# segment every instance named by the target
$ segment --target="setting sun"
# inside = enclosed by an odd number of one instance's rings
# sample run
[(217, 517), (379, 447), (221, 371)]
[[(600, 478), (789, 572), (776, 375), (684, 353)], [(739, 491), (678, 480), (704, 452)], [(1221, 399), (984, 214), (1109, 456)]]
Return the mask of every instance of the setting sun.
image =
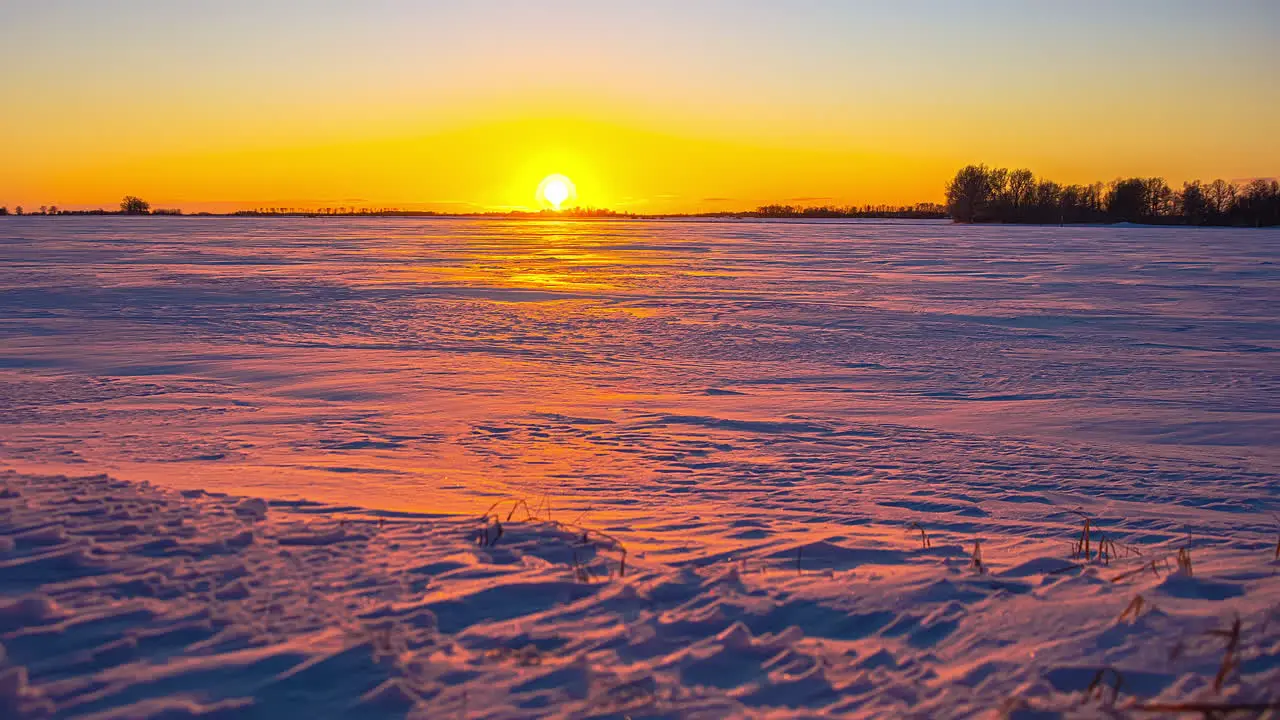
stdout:
[(537, 198), (540, 205), (545, 208), (550, 208), (558, 211), (562, 209), (565, 203), (572, 200), (576, 200), (577, 194), (575, 185), (567, 176), (560, 174), (552, 174), (543, 179), (540, 183), (537, 190)]

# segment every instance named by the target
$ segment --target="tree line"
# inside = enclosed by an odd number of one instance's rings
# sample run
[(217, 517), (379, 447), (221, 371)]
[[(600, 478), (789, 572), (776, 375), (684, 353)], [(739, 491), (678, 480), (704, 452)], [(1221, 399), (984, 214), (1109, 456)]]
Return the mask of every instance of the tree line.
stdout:
[[(121, 201), (118, 212), (110, 212), (104, 209), (90, 210), (67, 210), (61, 209), (54, 205), (46, 206), (40, 206), (37, 211), (29, 213), (20, 205), (15, 208), (15, 215), (104, 215), (113, 214), (136, 215), (182, 215), (181, 209), (152, 209), (151, 204), (143, 199), (128, 194)], [(0, 216), (10, 215), (9, 209), (5, 206), (0, 206)]]
[(1259, 227), (1280, 225), (1280, 183), (1273, 179), (1257, 179), (1243, 183), (1215, 180), (1209, 183), (1198, 181), (1186, 182), (1180, 190), (1172, 189), (1162, 177), (1118, 179), (1108, 184), (1066, 185), (1035, 177), (1029, 169), (990, 168), (985, 165), (970, 165), (960, 169), (946, 187), (946, 207), (951, 219), (961, 223), (1024, 223), (1047, 224), (1124, 222), (1150, 224)]
[(881, 205), (845, 206), (802, 206), (775, 204), (760, 206), (754, 211), (742, 213), (727, 213), (736, 217), (785, 218), (890, 218), (913, 219), (939, 219), (947, 217), (948, 210), (945, 206), (934, 203), (919, 203), (914, 205), (902, 206)]

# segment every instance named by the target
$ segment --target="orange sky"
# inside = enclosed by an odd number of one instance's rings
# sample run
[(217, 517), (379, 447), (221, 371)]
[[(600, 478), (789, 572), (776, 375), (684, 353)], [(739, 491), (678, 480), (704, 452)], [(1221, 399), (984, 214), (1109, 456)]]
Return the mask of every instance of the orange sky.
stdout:
[(112, 207), (126, 192), (188, 210), (253, 207), (384, 206), (468, 211), (536, 206), (534, 191), (541, 177), (558, 172), (574, 178), (582, 204), (645, 212), (747, 208), (770, 201), (805, 204), (938, 201), (945, 178), (966, 162), (1021, 166), (1068, 183), (1154, 173), (1177, 183), (1193, 177), (1234, 179), (1280, 174), (1278, 2), (1083, 2), (1064, 7), (1000, 0), (972, 2), (757, 2), (543, 3), (301, 2), (166, 3), (159, 0), (10, 0), (0, 7), (0, 138), (0, 205)]

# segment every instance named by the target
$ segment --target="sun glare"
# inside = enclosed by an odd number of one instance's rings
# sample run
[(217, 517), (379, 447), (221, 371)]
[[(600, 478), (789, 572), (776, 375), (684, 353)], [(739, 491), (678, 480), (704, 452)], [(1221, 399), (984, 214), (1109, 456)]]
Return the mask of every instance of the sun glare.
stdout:
[(563, 209), (565, 203), (576, 199), (577, 194), (575, 185), (567, 176), (560, 174), (552, 174), (543, 179), (540, 183), (537, 190), (537, 197), (540, 204), (544, 207), (548, 207), (557, 211)]

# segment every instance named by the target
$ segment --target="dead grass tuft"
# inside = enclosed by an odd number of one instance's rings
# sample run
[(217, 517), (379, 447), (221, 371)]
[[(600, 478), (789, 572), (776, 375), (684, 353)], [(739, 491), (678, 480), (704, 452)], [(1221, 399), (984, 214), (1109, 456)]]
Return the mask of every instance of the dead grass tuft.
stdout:
[(971, 557), (971, 567), (980, 574), (985, 574), (987, 569), (983, 561), (981, 549), (981, 541), (975, 538), (974, 547)]
[(1089, 560), (1091, 555), (1091, 536), (1092, 520), (1088, 515), (1081, 511), (1072, 509), (1071, 513), (1080, 516), (1083, 524), (1081, 534), (1077, 541), (1073, 544), (1073, 558), (1080, 559)]
[(507, 498), (496, 501), (479, 517), (484, 526), (477, 534), (476, 543), (482, 547), (493, 547), (504, 533), (500, 509), (508, 503), (512, 504), (505, 515), (505, 522), (512, 522), (518, 510), (524, 510), (524, 522), (544, 522), (558, 528), (580, 534), (579, 545), (592, 545), (598, 540), (604, 540), (619, 553), (618, 577), (624, 577), (626, 572), (627, 549), (620, 539), (610, 534), (578, 524), (582, 517), (586, 516), (586, 510), (573, 522), (556, 521), (552, 517), (552, 509), (549, 496), (545, 496), (533, 507), (523, 498)]
[(1185, 547), (1179, 549), (1177, 556), (1177, 564), (1179, 571), (1188, 576), (1193, 576), (1193, 571), (1192, 562), (1189, 550)]
[[(1082, 520), (1082, 528), (1079, 536), (1072, 544), (1072, 559), (1082, 559), (1087, 562), (1095, 561), (1109, 566), (1112, 560), (1118, 559), (1120, 549), (1114, 541), (1105, 534), (1097, 530), (1096, 523), (1085, 512), (1072, 509), (1071, 513), (1079, 516)], [(1136, 549), (1125, 546), (1126, 554), (1141, 555)]]

